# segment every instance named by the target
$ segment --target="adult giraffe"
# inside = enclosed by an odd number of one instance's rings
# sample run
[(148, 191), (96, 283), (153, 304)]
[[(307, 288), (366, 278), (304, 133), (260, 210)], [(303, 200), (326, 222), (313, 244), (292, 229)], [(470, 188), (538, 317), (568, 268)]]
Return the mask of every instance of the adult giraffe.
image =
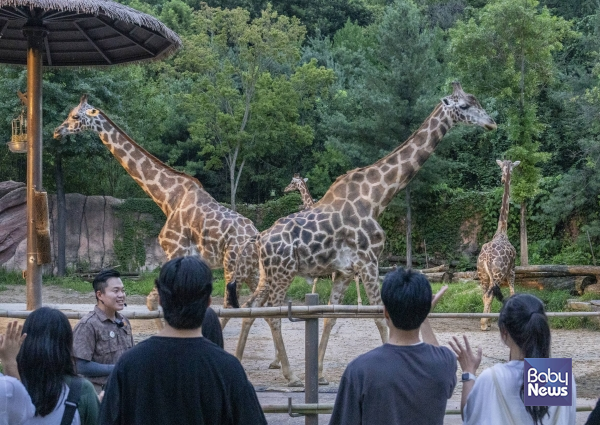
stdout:
[[(306, 178), (302, 178), (297, 172), (293, 177), (289, 185), (284, 189), (284, 193), (295, 191), (297, 191), (301, 194), (301, 198), (303, 202), (303, 209), (305, 210), (313, 207), (315, 203), (311, 195), (306, 183), (308, 179)], [(355, 274), (355, 279), (357, 295), (357, 304), (362, 306), (362, 302), (358, 274)], [(316, 293), (316, 286), (319, 278), (317, 277), (313, 279), (312, 288), (312, 294)], [(335, 272), (332, 275), (332, 281), (335, 281)], [(310, 281), (306, 282), (310, 285)]]
[[(519, 165), (521, 161), (512, 162), (508, 160), (496, 160), (502, 171), (502, 182), (504, 186), (504, 190), (497, 230), (492, 240), (483, 245), (477, 261), (477, 270), (479, 279), (483, 292), (484, 313), (490, 313), (494, 295), (502, 302), (503, 297), (499, 286), (503, 283), (508, 283), (511, 296), (514, 295), (515, 263), (516, 251), (508, 239), (507, 229), (510, 195), (510, 186), (512, 170)], [(481, 318), (481, 330), (490, 330), (489, 318)]]
[[(474, 96), (464, 92), (456, 81), (453, 85), (453, 93), (443, 99), (417, 131), (405, 142), (388, 155), (371, 165), (351, 171), (337, 179), (322, 198), (312, 208), (278, 220), (258, 237), (260, 279), (257, 289), (246, 304), (252, 307), (265, 305), (278, 306), (283, 304), (287, 290), (294, 276), (314, 277), (336, 273), (329, 304), (339, 304), (355, 271), (359, 273), (371, 305), (381, 304), (378, 277), (378, 258), (384, 247), (385, 233), (376, 220), (398, 191), (407, 185), (435, 149), (447, 131), (458, 122), (481, 126), (489, 130), (496, 128), (496, 124), (488, 115)], [(282, 371), (290, 386), (301, 386), (302, 383), (290, 368), (281, 333), (281, 319), (268, 319), (282, 366)], [(324, 357), (330, 331), (336, 319), (325, 319), (323, 333), (319, 348), (319, 383), (327, 383), (322, 373)], [(249, 331), (254, 319), (246, 318), (243, 322), (235, 357), (241, 359)], [(384, 319), (375, 319), (383, 342), (387, 342), (388, 334)], [(233, 284), (229, 296), (236, 297)]]
[[(204, 190), (202, 184), (195, 178), (167, 166), (140, 146), (124, 132), (103, 112), (88, 104), (88, 97), (84, 95), (77, 106), (70, 112), (68, 118), (54, 131), (54, 137), (58, 138), (88, 130), (96, 132), (103, 143), (128, 173), (162, 210), (167, 219), (158, 237), (159, 243), (169, 259), (179, 256), (199, 254), (212, 269), (223, 268), (226, 282), (233, 282), (237, 262), (251, 262), (236, 270), (243, 271), (236, 277), (254, 290), (258, 281), (257, 256), (238, 257), (240, 247), (246, 239), (257, 235), (258, 231), (250, 220), (235, 212), (221, 205)], [(155, 288), (148, 297), (148, 309), (155, 310), (159, 305)], [(162, 322), (158, 318), (157, 326), (162, 327)], [(227, 307), (227, 299), (223, 302)]]

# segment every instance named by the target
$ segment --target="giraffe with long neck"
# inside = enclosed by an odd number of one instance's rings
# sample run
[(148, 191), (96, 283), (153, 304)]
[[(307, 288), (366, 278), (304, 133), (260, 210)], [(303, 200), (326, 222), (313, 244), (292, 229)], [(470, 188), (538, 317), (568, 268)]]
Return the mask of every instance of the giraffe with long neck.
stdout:
[[(448, 130), (459, 122), (481, 126), (487, 129), (493, 129), (497, 126), (474, 97), (464, 92), (459, 83), (453, 83), (453, 94), (444, 98), (420, 127), (401, 145), (388, 155), (369, 166), (353, 170), (337, 179), (322, 198), (312, 208), (278, 220), (272, 227), (260, 233), (258, 240), (260, 278), (258, 288), (246, 304), (253, 307), (265, 305), (278, 306), (283, 304), (288, 289), (295, 275), (314, 277), (336, 273), (329, 304), (339, 304), (355, 272), (359, 273), (371, 305), (381, 304), (378, 276), (378, 259), (384, 247), (385, 234), (377, 219), (395, 195), (406, 186), (433, 152)], [(268, 319), (282, 366), (282, 371), (290, 386), (303, 385), (290, 367), (281, 333), (281, 323), (279, 319)], [(335, 319), (325, 319), (319, 351), (319, 383), (326, 383), (323, 373), (323, 361), (327, 344)], [(249, 331), (254, 319), (244, 319), (236, 353), (237, 358), (241, 360)], [(384, 319), (375, 319), (383, 342), (387, 342), (388, 332)], [(228, 293), (234, 298), (235, 290)]]
[[(88, 130), (96, 132), (103, 143), (128, 173), (152, 200), (161, 208), (167, 219), (158, 237), (159, 242), (168, 259), (188, 255), (200, 255), (212, 269), (223, 268), (226, 281), (240, 280), (254, 290), (258, 281), (258, 256), (239, 257), (239, 249), (246, 239), (258, 234), (256, 227), (249, 219), (221, 205), (205, 191), (201, 183), (195, 178), (167, 166), (140, 146), (124, 132), (103, 112), (88, 104), (87, 95), (83, 95), (79, 104), (72, 110), (67, 118), (54, 132), (54, 137), (58, 138)], [(158, 302), (156, 289), (149, 296), (148, 307), (156, 310)], [(239, 274), (234, 278), (237, 262)], [(159, 320), (156, 325), (163, 327)]]
[[(297, 191), (301, 194), (301, 198), (303, 202), (303, 209), (305, 210), (311, 208), (315, 203), (311, 195), (306, 183), (308, 179), (306, 178), (302, 178), (297, 172), (293, 177), (289, 185), (284, 189), (284, 193), (288, 193), (293, 191)], [(359, 282), (361, 278), (355, 273), (355, 278), (357, 297), (357, 304), (362, 306), (362, 301)], [(316, 293), (316, 286), (319, 278), (315, 277), (312, 284), (312, 294)], [(335, 272), (332, 275), (332, 282), (335, 281)]]
[[(491, 241), (483, 245), (477, 261), (477, 272), (483, 292), (484, 313), (490, 313), (494, 295), (502, 302), (503, 296), (499, 286), (504, 283), (508, 284), (511, 296), (514, 295), (515, 264), (516, 250), (510, 242), (507, 233), (507, 226), (510, 202), (510, 187), (512, 170), (519, 165), (520, 161), (512, 162), (508, 160), (496, 160), (502, 171), (502, 181), (504, 189), (499, 219), (496, 233)], [(490, 330), (489, 319), (481, 318), (481, 330)]]

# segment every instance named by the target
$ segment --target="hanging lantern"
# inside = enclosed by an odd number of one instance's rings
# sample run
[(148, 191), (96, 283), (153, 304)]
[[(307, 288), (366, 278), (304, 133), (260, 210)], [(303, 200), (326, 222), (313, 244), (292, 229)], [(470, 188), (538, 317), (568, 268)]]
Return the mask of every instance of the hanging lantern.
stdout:
[(14, 153), (27, 153), (27, 122), (24, 108), (22, 109), (20, 115), (16, 118), (12, 120), (12, 132), (11, 141), (7, 143), (9, 150)]

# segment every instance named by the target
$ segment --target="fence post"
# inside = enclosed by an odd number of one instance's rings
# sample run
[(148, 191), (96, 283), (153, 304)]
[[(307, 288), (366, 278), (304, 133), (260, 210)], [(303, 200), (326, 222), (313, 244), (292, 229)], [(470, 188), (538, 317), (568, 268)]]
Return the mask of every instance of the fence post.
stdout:
[[(305, 403), (318, 403), (318, 341), (319, 319), (306, 319), (305, 324)], [(305, 303), (307, 306), (318, 305), (319, 299), (319, 294), (305, 294)], [(307, 414), (305, 417), (305, 425), (318, 425), (318, 414)]]

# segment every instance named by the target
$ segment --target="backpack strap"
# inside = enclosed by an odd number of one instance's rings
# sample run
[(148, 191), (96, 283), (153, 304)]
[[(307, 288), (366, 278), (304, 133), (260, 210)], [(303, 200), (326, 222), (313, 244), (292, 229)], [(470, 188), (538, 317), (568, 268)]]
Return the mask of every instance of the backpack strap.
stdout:
[(72, 377), (70, 384), (68, 384), (69, 389), (69, 393), (66, 401), (65, 402), (65, 407), (63, 417), (60, 425), (71, 425), (76, 411), (78, 406), (79, 401), (83, 384), (82, 381), (83, 378), (76, 377)]
[(493, 366), (491, 369), (492, 373), (493, 382), (496, 390), (499, 403), (501, 409), (508, 420), (510, 420), (510, 425), (516, 425), (510, 409), (504, 396), (496, 375), (496, 370)]

